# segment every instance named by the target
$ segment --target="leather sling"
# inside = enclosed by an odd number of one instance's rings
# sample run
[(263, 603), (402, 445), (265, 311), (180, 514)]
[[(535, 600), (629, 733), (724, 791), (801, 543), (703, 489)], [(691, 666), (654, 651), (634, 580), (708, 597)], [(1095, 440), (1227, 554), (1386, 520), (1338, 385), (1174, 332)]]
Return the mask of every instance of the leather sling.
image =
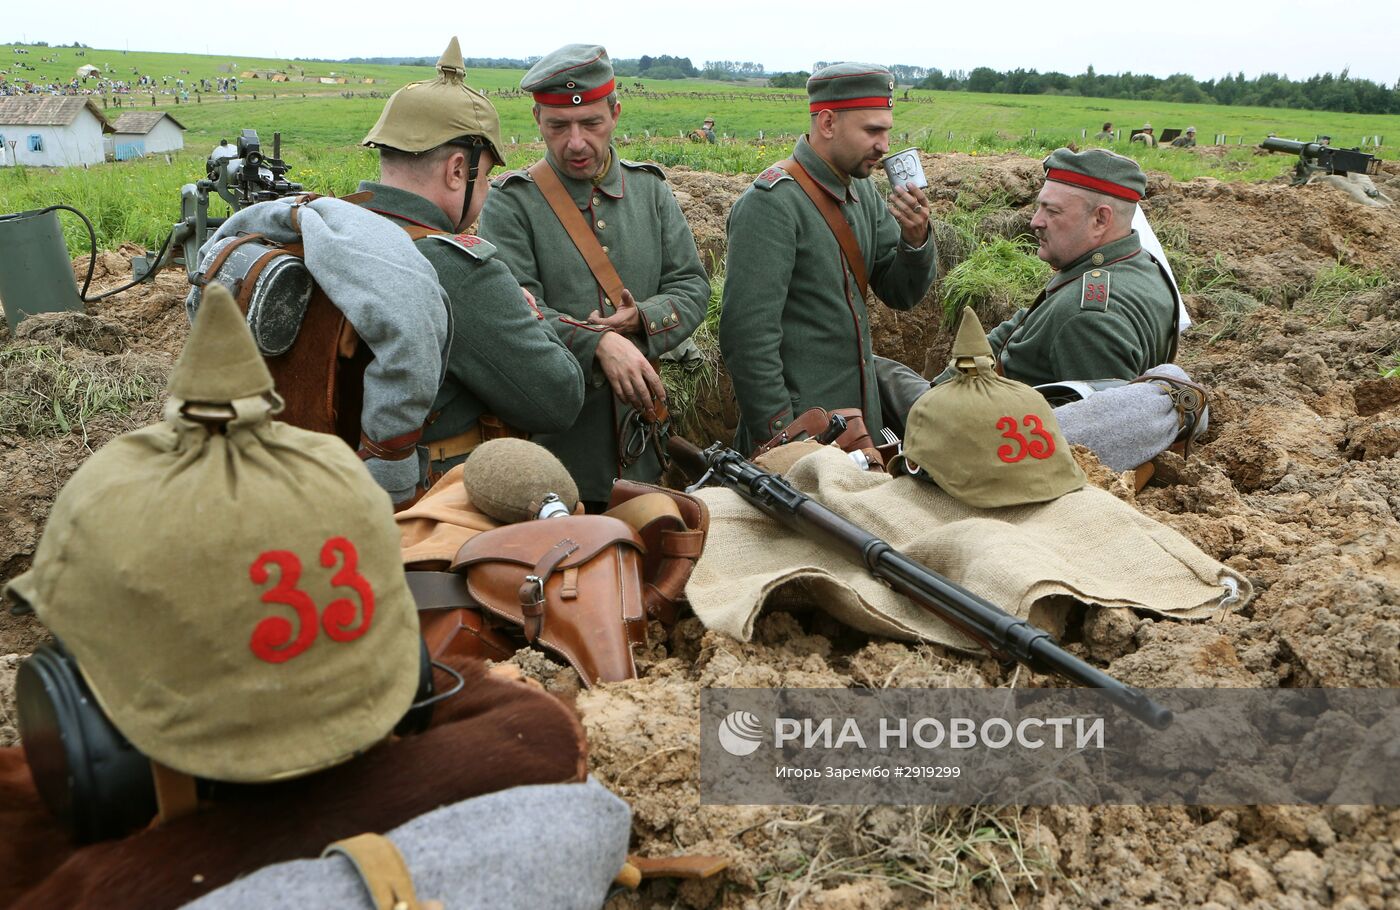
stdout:
[(866, 268), (858, 242), (849, 224), (842, 215), (839, 207), (824, 190), (820, 188), (803, 166), (792, 157), (780, 162), (776, 165), (787, 172), (802, 189), (823, 217), (836, 239), (849, 268), (855, 278), (860, 294), (860, 299), (865, 301), (868, 291), (868, 281)]
[[(583, 259), (607, 300), (616, 308), (622, 305), (624, 285), (619, 274), (556, 173), (545, 158), (526, 169), (536, 186)], [(663, 438), (670, 434), (666, 418), (658, 416), (656, 421), (642, 427), (655, 442), (654, 448), (664, 471), (666, 467), (666, 449)], [(620, 440), (618, 448), (618, 471), (619, 475), (628, 469), (635, 460), (629, 461), (626, 455), (626, 444)], [(614, 398), (614, 422), (621, 436), (629, 430), (628, 421), (617, 417)], [(660, 375), (659, 361), (652, 360), (650, 365)], [(658, 410), (664, 410), (664, 404), (658, 403)]]
[(380, 834), (366, 833), (331, 843), (322, 853), (323, 857), (339, 853), (349, 860), (365, 887), (375, 910), (426, 910), (426, 906), (418, 901), (410, 872), (402, 855), (392, 841)]
[(616, 307), (621, 305), (624, 286), (618, 273), (564, 186), (546, 159), (541, 159), (529, 168), (528, 172), (609, 301)]

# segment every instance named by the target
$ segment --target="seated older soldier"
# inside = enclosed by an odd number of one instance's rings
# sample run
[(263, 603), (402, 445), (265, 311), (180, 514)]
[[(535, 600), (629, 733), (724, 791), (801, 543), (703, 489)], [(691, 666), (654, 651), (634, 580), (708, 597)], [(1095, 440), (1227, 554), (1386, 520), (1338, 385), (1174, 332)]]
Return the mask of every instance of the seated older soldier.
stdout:
[[(1146, 188), (1146, 177), (1134, 160), (1099, 148), (1077, 153), (1062, 147), (1043, 161), (1046, 177), (1030, 226), (1039, 241), (1037, 255), (1057, 270), (1048, 285), (1034, 302), (988, 333), (1001, 372), (1009, 378), (1033, 385), (1073, 380), (1132, 379), (1174, 358), (1179, 308), (1176, 292), (1162, 265), (1143, 246), (1131, 225), (1135, 209)], [(887, 402), (885, 412), (901, 420), (929, 384), (906, 366), (877, 357), (877, 378)], [(951, 377), (946, 370), (933, 384)]]

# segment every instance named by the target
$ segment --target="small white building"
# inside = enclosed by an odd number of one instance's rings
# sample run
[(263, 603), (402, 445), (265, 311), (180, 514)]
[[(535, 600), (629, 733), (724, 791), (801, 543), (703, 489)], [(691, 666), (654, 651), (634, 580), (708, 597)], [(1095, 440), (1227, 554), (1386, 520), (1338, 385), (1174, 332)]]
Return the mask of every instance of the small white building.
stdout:
[(161, 111), (132, 111), (121, 114), (113, 124), (114, 134), (109, 138), (111, 157), (121, 161), (146, 155), (181, 150), (184, 146), (183, 133), (186, 128), (171, 115)]
[(114, 132), (112, 126), (91, 98), (31, 95), (0, 97), (0, 166), (77, 166), (101, 163), (104, 159), (103, 135)]

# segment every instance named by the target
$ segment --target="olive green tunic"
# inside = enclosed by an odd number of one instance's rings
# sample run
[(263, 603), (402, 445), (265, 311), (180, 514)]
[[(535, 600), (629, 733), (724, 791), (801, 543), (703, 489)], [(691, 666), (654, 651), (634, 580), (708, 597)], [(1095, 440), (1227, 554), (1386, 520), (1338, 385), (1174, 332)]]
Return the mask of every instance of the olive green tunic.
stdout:
[[(721, 349), (741, 411), (735, 447), (744, 454), (766, 441), (808, 408), (861, 408), (872, 433), (882, 426), (867, 306), (824, 218), (794, 179), (776, 165), (765, 171), (733, 205), (728, 222), (728, 251), (720, 330)], [(793, 156), (838, 203), (859, 244), (873, 291), (888, 306), (909, 310), (921, 300), (935, 277), (936, 252), (932, 234), (920, 248), (911, 248), (901, 239), (899, 227), (870, 178), (842, 182), (803, 137), (797, 144)]]
[[(583, 374), (576, 360), (549, 328), (544, 315), (529, 306), (516, 279), (491, 244), (470, 235), (458, 235), (450, 240), (429, 236), (414, 244), (433, 266), (450, 301), (451, 341), (445, 377), (431, 409), (440, 415), (424, 432), (424, 442), (441, 440), (469, 430), (483, 413), (490, 413), (514, 428), (536, 434), (557, 432), (568, 427), (576, 417), (584, 398)], [(358, 187), (375, 195), (362, 205), (396, 221), (452, 232), (454, 226), (437, 205), (413, 193), (366, 180)], [(464, 460), (464, 456), (432, 465), (439, 472)]]
[(1068, 380), (1131, 379), (1170, 359), (1179, 303), (1159, 264), (1141, 246), (1137, 232), (1085, 254), (1055, 275), (1039, 300), (987, 333), (1005, 376), (1032, 385)]
[[(577, 482), (583, 501), (607, 501), (613, 480), (619, 476), (653, 482), (660, 478), (660, 463), (650, 446), (637, 462), (619, 473), (618, 427), (632, 412), (613, 397), (611, 387), (594, 358), (602, 330), (585, 322), (591, 312), (613, 313), (585, 262), (528, 173), (516, 170), (496, 178), (481, 217), (481, 233), (494, 243), (520, 283), (535, 295), (537, 305), (583, 368), (587, 387), (583, 407), (572, 427), (533, 437), (559, 457)], [(634, 342), (652, 360), (682, 344), (706, 316), (710, 287), (689, 228), (659, 166), (622, 160), (612, 148), (612, 165), (599, 185), (569, 178), (547, 157), (639, 306), (644, 334)]]

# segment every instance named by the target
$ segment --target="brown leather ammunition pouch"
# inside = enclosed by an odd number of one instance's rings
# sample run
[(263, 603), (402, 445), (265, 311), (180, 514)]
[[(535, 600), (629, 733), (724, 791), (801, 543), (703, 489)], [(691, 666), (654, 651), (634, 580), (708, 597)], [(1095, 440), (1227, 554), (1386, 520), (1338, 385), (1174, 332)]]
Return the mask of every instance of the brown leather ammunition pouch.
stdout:
[(884, 471), (887, 458), (887, 451), (876, 446), (867, 428), (862, 410), (858, 408), (837, 409), (829, 412), (821, 408), (810, 408), (795, 419), (774, 437), (758, 447), (750, 456), (751, 461), (781, 445), (805, 439), (809, 439), (825, 444), (836, 444), (845, 452), (862, 451), (870, 463), (870, 469)]
[(493, 619), (522, 628), (527, 642), (557, 654), (575, 668), (586, 685), (636, 677), (631, 647), (646, 644), (646, 619), (642, 581), (643, 543), (631, 526), (616, 518), (597, 516), (570, 516), (512, 524), (480, 533), (465, 542), (450, 569), (465, 576), (467, 595)]

